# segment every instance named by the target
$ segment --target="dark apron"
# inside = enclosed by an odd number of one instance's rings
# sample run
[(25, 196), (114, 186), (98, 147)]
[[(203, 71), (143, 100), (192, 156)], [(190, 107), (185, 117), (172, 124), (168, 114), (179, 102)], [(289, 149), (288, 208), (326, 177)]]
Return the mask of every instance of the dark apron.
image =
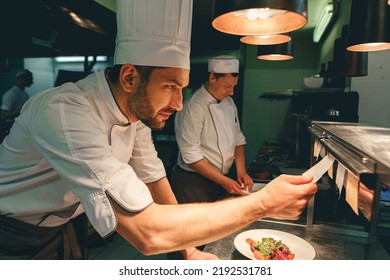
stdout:
[(0, 260), (22, 260), (33, 259), (38, 260), (61, 259), (81, 259), (81, 252), (77, 242), (77, 237), (71, 222), (61, 226), (55, 227), (42, 227), (33, 225), (13, 218), (0, 215)]
[(170, 183), (173, 191), (179, 203), (207, 202), (212, 202), (223, 199), (229, 197), (228, 193), (223, 187), (208, 179), (195, 172), (186, 171), (177, 165), (173, 169), (172, 175), (170, 179)]

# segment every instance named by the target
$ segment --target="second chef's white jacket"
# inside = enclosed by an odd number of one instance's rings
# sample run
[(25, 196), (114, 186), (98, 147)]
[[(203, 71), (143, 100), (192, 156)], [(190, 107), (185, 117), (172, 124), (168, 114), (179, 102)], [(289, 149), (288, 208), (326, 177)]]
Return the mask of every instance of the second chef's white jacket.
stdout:
[(189, 165), (202, 159), (206, 159), (210, 163), (218, 170), (226, 176), (234, 161), (235, 146), (245, 145), (246, 141), (239, 124), (237, 109), (232, 98), (228, 97), (219, 102), (208, 92), (203, 84), (202, 87), (198, 89), (184, 106), (182, 111), (177, 112), (175, 118), (175, 129), (176, 137), (179, 148), (178, 165), (185, 170), (195, 172)]

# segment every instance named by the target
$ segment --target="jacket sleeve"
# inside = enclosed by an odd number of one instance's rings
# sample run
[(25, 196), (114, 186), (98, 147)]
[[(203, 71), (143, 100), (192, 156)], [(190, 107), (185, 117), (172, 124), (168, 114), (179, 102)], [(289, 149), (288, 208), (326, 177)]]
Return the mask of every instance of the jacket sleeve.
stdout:
[(175, 120), (175, 130), (176, 138), (182, 159), (183, 159), (184, 163), (189, 164), (196, 162), (204, 158), (201, 149), (201, 136), (204, 125), (204, 115), (203, 108), (197, 103), (192, 102), (184, 105), (183, 110), (176, 113)]

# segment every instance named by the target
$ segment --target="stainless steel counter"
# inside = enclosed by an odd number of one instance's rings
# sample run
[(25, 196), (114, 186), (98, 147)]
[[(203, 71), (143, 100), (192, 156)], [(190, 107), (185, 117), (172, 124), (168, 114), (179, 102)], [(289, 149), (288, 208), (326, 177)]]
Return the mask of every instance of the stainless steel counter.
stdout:
[(234, 238), (241, 232), (251, 229), (267, 229), (278, 230), (290, 233), (300, 237), (308, 242), (312, 245), (316, 252), (315, 260), (379, 260), (389, 260), (390, 257), (377, 239), (371, 239), (325, 232), (317, 231), (308, 231), (305, 226), (301, 225), (282, 224), (273, 222), (261, 221), (257, 221), (246, 228), (222, 239), (206, 245), (204, 251), (217, 255), (220, 259), (227, 260), (243, 260), (248, 259), (235, 249), (234, 244)]
[[(331, 150), (334, 145), (342, 146), (343, 152), (349, 151), (353, 152), (355, 159), (363, 165), (365, 165), (365, 168), (357, 168), (356, 172), (370, 172), (382, 175), (386, 175), (390, 174), (390, 152), (389, 148), (390, 142), (390, 129), (384, 127), (370, 126), (359, 123), (350, 123), (314, 122), (311, 128), (312, 133), (322, 140), (324, 144), (331, 142), (334, 144), (327, 147)], [(350, 166), (352, 170), (356, 166)], [(350, 162), (346, 162), (347, 166)]]

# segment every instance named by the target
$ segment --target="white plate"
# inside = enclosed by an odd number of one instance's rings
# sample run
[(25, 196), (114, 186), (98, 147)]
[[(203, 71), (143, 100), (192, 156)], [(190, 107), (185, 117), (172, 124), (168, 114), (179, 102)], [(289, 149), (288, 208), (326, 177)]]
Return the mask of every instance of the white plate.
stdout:
[(263, 229), (256, 229), (250, 230), (238, 234), (234, 240), (234, 245), (239, 252), (245, 256), (251, 259), (255, 259), (249, 245), (245, 240), (248, 238), (250, 238), (255, 241), (261, 240), (263, 238), (271, 237), (277, 240), (281, 240), (287, 247), (289, 247), (291, 252), (295, 254), (294, 260), (310, 260), (314, 259), (315, 255), (315, 251), (311, 244), (299, 237), (295, 235), (280, 231), (275, 230)]

